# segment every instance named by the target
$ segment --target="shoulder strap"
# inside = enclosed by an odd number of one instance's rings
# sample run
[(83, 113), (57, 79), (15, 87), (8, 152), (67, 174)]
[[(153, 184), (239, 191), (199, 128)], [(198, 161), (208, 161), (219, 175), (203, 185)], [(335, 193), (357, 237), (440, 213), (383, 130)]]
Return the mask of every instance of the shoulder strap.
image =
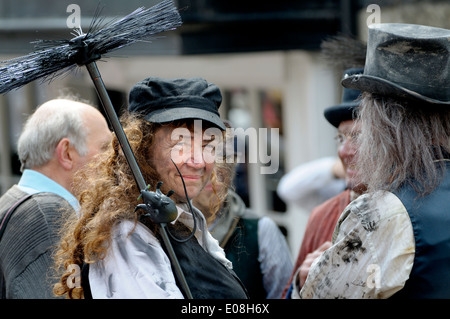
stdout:
[(87, 299), (93, 299), (92, 297), (92, 293), (90, 288), (89, 279), (89, 263), (83, 263), (81, 270), (81, 285), (83, 289), (84, 298)]
[(29, 194), (23, 197), (12, 206), (6, 213), (1, 222), (0, 227), (0, 241), (2, 237), (7, 224), (13, 213), (20, 204), (21, 204), (33, 195), (31, 194)]

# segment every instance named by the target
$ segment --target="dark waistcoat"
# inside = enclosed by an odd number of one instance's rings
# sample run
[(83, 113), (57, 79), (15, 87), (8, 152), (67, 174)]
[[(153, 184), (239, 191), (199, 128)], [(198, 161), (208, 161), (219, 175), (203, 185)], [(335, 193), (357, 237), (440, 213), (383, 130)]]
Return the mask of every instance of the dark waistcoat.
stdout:
[(255, 299), (265, 299), (267, 294), (263, 285), (263, 277), (261, 270), (260, 262), (258, 260), (259, 255), (258, 232), (257, 233), (259, 219), (253, 219), (241, 218), (231, 237), (224, 248), (227, 257), (233, 264), (233, 269), (240, 279), (241, 279), (248, 291), (250, 298)]
[(392, 297), (415, 298), (450, 298), (450, 163), (446, 162), (446, 172), (440, 185), (430, 194), (424, 197), (418, 197), (416, 192), (409, 186), (404, 187), (395, 193), (403, 203), (410, 217), (413, 227), (416, 249), (413, 267), (409, 278), (406, 283), (404, 288)]
[[(220, 262), (203, 249), (197, 241), (194, 235), (191, 239), (186, 242), (180, 243), (171, 239), (173, 249), (183, 271), (187, 283), (194, 299), (248, 299), (248, 295), (246, 289), (241, 281), (233, 271), (227, 268)], [(184, 293), (177, 280), (177, 284), (184, 295)], [(164, 251), (166, 249), (163, 243)]]

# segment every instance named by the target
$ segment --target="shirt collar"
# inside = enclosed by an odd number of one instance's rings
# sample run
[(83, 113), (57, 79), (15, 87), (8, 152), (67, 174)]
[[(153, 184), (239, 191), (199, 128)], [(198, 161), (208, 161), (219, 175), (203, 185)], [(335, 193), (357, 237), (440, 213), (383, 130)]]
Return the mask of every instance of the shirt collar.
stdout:
[(22, 175), (18, 184), (21, 190), (29, 194), (34, 194), (40, 192), (47, 192), (54, 193), (62, 197), (69, 202), (69, 204), (76, 210), (74, 211), (79, 211), (80, 206), (76, 198), (67, 190), (62, 186), (46, 176), (36, 171), (29, 169), (25, 169)]

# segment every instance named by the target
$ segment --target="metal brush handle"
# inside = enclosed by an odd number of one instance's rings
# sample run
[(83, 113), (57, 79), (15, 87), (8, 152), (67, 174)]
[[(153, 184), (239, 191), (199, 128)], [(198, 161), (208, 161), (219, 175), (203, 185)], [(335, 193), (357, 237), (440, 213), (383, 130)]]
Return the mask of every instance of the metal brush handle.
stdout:
[(130, 146), (127, 138), (123, 130), (108, 94), (98, 69), (96, 63), (97, 62), (91, 62), (85, 65), (95, 86), (98, 95), (105, 111), (110, 124), (111, 124), (123, 151), (126, 159), (130, 167), (137, 184), (140, 190), (144, 190), (147, 186), (142, 175)]
[[(108, 119), (115, 132), (126, 159), (132, 171), (133, 175), (140, 190), (143, 192), (147, 191), (147, 186), (143, 177), (122, 127), (115, 111), (104, 84), (95, 61), (91, 61), (85, 65), (93, 82)], [(166, 230), (166, 222), (157, 224), (160, 226), (160, 232), (177, 277), (188, 299), (193, 299), (192, 295), (172, 246)]]

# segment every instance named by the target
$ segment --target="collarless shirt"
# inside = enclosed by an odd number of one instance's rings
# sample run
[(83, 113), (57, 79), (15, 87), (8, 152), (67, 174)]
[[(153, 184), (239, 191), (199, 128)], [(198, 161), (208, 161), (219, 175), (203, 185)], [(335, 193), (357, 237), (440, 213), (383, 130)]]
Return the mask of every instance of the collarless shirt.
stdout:
[(415, 242), (412, 224), (406, 209), (398, 197), (392, 193), (381, 191), (375, 195), (376, 200), (372, 200), (369, 194), (362, 195), (349, 204), (340, 217), (333, 235), (333, 245), (314, 261), (308, 274), (307, 279), (300, 292), (295, 279), (292, 298), (316, 298), (320, 299), (335, 298), (364, 299), (387, 298), (402, 289), (412, 270), (415, 253)]
[(19, 181), (18, 186), (21, 190), (29, 194), (33, 194), (41, 192), (48, 192), (56, 194), (62, 197), (67, 201), (68, 201), (75, 211), (79, 211), (79, 204), (76, 198), (67, 190), (62, 186), (46, 176), (36, 171), (29, 169), (25, 169)]

